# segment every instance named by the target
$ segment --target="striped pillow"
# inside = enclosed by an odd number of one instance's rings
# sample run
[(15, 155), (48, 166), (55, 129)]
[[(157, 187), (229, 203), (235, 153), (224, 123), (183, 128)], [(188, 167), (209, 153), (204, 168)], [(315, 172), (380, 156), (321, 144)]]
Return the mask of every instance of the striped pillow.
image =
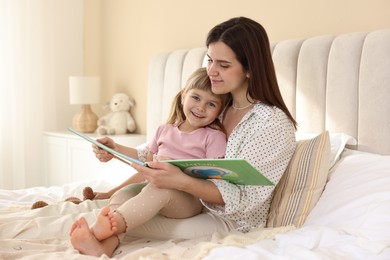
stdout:
[(275, 227), (292, 225), (299, 227), (303, 224), (311, 210), (315, 205), (320, 197), (326, 183), (329, 169), (330, 151), (330, 140), (328, 130), (312, 139), (302, 140), (297, 142), (297, 147), (286, 171), (275, 188), (267, 223), (267, 227)]

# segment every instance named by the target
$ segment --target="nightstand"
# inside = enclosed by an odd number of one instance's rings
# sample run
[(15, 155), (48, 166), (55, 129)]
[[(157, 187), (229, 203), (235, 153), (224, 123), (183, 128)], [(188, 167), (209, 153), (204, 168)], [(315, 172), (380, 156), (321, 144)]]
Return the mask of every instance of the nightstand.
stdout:
[[(94, 178), (98, 172), (110, 162), (103, 163), (98, 160), (92, 150), (92, 144), (89, 142), (69, 132), (45, 132), (43, 137), (44, 157), (44, 171), (46, 183), (47, 186), (57, 186), (76, 181), (79, 181)], [(128, 134), (124, 135), (110, 135), (109, 137), (113, 139), (117, 143), (132, 147), (136, 147), (146, 142), (146, 135), (136, 134)], [(103, 137), (96, 134), (88, 134), (91, 138), (96, 139)]]

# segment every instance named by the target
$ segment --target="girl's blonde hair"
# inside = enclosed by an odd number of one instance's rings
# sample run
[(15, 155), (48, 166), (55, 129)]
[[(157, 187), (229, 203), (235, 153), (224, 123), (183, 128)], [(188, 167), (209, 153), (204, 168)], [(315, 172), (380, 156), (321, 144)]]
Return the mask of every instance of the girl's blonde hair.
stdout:
[[(209, 77), (207, 74), (206, 68), (199, 68), (191, 74), (188, 80), (187, 80), (185, 88), (177, 94), (174, 98), (172, 105), (170, 114), (167, 121), (168, 124), (180, 125), (182, 123), (186, 120), (185, 114), (184, 114), (181, 101), (182, 101), (182, 95), (186, 95), (187, 92), (192, 89), (198, 89), (211, 92), (212, 93), (211, 86), (211, 82)], [(208, 127), (218, 130), (224, 131), (225, 132), (222, 124), (217, 117)], [(221, 108), (219, 114), (225, 106), (227, 101), (230, 94), (225, 94), (219, 95), (213, 94), (215, 96), (219, 97), (221, 101)]]

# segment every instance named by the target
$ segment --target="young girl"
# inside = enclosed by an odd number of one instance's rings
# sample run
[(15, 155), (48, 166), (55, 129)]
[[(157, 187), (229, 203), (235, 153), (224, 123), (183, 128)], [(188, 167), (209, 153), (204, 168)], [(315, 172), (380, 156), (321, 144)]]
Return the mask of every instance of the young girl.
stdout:
[[(190, 77), (185, 88), (174, 98), (171, 114), (166, 124), (160, 126), (151, 142), (147, 146), (147, 161), (156, 161), (168, 159), (181, 159), (220, 158), (224, 157), (226, 146), (226, 137), (218, 117), (225, 105), (228, 95), (216, 95), (211, 92), (211, 82), (204, 67), (195, 71)], [(134, 184), (126, 187), (113, 194), (108, 206), (103, 208), (96, 221), (91, 227), (90, 232), (96, 240), (101, 241), (115, 234), (122, 234), (146, 222), (157, 214), (170, 218), (187, 218), (199, 214), (203, 208), (202, 204), (196, 196), (178, 190), (166, 189), (160, 189), (151, 184), (140, 183), (145, 180), (140, 174), (136, 174), (139, 184)], [(78, 231), (78, 226), (85, 223), (85, 219), (75, 222), (71, 229), (71, 241), (75, 248), (84, 253), (79, 245), (80, 239), (72, 234)], [(133, 148), (127, 151), (134, 152)]]

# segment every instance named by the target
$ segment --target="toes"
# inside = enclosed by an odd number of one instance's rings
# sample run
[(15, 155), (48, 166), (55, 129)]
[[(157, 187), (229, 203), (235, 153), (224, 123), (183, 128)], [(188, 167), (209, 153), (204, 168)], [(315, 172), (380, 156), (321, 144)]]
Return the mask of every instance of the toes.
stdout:
[(100, 214), (104, 216), (108, 216), (110, 213), (110, 208), (109, 207), (105, 207), (101, 210)]
[(83, 226), (87, 226), (88, 228), (88, 224), (85, 218), (83, 217), (81, 217), (77, 222), (78, 225)]

